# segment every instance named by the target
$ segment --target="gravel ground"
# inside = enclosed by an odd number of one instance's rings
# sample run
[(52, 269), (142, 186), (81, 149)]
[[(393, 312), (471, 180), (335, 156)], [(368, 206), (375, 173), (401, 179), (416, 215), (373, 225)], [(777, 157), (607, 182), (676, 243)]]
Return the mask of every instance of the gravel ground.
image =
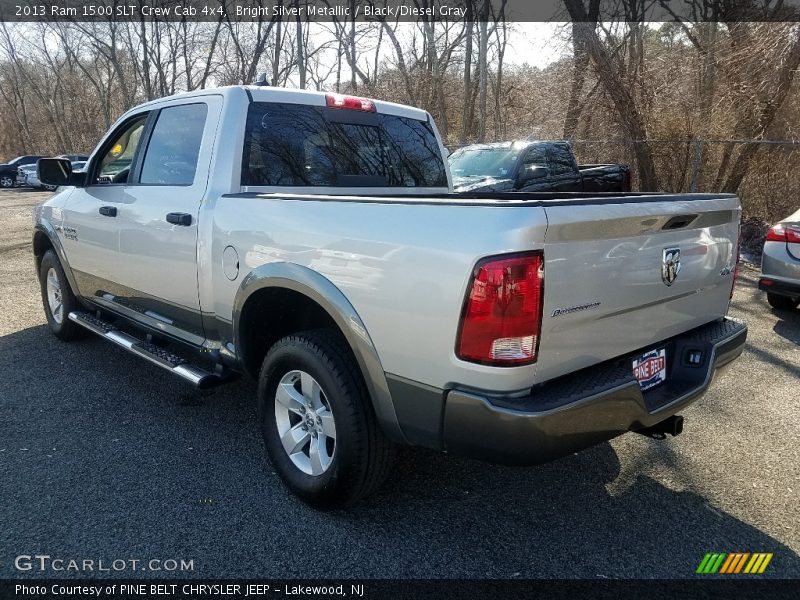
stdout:
[[(0, 372), (0, 577), (86, 576), (76, 572), (18, 572), (14, 567), (15, 556), (41, 554), (67, 559), (192, 560), (195, 577), (451, 577), (455, 578), (572, 577), (691, 577), (706, 551), (775, 552), (767, 577), (800, 577), (800, 393), (800, 313), (773, 312), (756, 286), (757, 272), (745, 269), (734, 299), (731, 314), (749, 321), (750, 335), (743, 357), (715, 381), (708, 395), (685, 411), (686, 429), (681, 437), (660, 442), (631, 434), (553, 463), (533, 468), (504, 468), (419, 450), (403, 450), (392, 476), (381, 492), (350, 512), (321, 514), (307, 508), (286, 493), (264, 455), (256, 425), (253, 386), (242, 381), (209, 394), (198, 394), (174, 378), (97, 338), (66, 345), (47, 333), (29, 247), (32, 207), (47, 195), (21, 191), (1, 191), (0, 200), (0, 354), (5, 357)], [(166, 572), (149, 570), (136, 576), (163, 576)]]

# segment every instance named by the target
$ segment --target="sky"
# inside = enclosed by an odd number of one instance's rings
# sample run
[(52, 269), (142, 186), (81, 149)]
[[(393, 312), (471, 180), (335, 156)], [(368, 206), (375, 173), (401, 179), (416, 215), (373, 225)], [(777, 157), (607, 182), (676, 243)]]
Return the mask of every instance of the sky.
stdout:
[[(509, 24), (508, 42), (504, 58), (504, 65), (509, 66), (528, 64), (539, 68), (543, 68), (565, 56), (569, 56), (572, 52), (566, 22), (514, 22)], [(320, 35), (320, 40), (330, 40), (330, 24), (312, 23), (309, 30), (310, 40), (313, 44), (315, 35)], [(324, 70), (332, 68), (336, 61), (336, 50), (332, 45), (318, 55)], [(402, 22), (398, 24), (397, 35), (401, 42), (415, 31), (419, 35), (416, 23)], [(384, 39), (380, 56), (391, 64), (395, 59), (393, 46)], [(374, 56), (374, 49), (367, 46), (368, 42), (361, 42), (365, 44), (360, 48), (369, 63), (361, 66), (370, 67)], [(298, 85), (298, 74), (292, 72), (287, 83), (290, 87)], [(349, 70), (346, 63), (343, 67), (343, 75), (345, 80), (349, 78)], [(473, 47), (473, 60), (477, 60), (477, 48)]]
[(512, 24), (513, 30), (509, 38), (509, 49), (504, 60), (509, 64), (521, 65), (525, 63), (542, 68), (570, 53), (570, 49), (566, 45), (566, 38), (563, 31), (566, 24), (562, 23), (517, 22)]

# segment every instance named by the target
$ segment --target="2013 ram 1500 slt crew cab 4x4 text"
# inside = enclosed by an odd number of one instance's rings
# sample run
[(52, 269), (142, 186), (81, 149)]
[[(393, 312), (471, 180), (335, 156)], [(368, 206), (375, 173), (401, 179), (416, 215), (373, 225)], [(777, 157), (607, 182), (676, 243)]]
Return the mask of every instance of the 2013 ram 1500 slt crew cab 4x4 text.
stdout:
[(64, 187), (36, 210), (33, 246), (46, 317), (54, 335), (67, 341), (88, 330), (196, 385), (211, 387), (240, 372), (255, 377), (264, 443), (276, 471), (296, 494), (317, 507), (347, 506), (376, 488), (386, 474), (396, 442), (423, 446), (495, 461), (529, 464), (545, 461), (634, 430), (677, 433), (682, 422), (674, 415), (704, 392), (716, 370), (742, 353), (746, 326), (726, 317), (735, 277), (740, 206), (736, 196), (721, 194), (657, 194), (451, 193), (444, 149), (431, 117), (422, 110), (384, 102), (306, 91), (237, 86), (173, 96), (144, 104), (123, 115), (94, 151), (84, 172), (71, 173), (69, 161), (45, 158), (38, 163), (42, 181)]

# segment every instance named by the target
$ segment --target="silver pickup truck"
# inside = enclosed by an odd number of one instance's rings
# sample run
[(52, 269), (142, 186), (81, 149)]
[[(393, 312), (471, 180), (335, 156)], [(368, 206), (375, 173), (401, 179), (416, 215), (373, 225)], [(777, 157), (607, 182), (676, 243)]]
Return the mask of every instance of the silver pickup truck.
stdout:
[(507, 463), (536, 464), (635, 430), (656, 437), (681, 433), (680, 411), (706, 390), (716, 370), (742, 353), (747, 327), (726, 316), (736, 275), (740, 202), (725, 194), (658, 194), (452, 193), (444, 148), (430, 114), (414, 108), (349, 96), (252, 86), (238, 86), (183, 94), (147, 103), (125, 113), (94, 150), (85, 171), (72, 173), (69, 161), (45, 158), (37, 164), (41, 181), (63, 187), (36, 211), (33, 247), (48, 326), (59, 339), (72, 340), (88, 330), (202, 388), (222, 384), (241, 373), (256, 379), (260, 424), (269, 458), (288, 487), (308, 503), (321, 508), (349, 505), (375, 489), (387, 474), (397, 442)]

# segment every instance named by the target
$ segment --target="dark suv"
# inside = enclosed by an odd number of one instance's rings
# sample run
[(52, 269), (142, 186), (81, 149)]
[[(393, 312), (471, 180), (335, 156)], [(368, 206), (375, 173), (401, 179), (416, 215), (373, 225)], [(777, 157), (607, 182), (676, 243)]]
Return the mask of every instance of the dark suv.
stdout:
[(22, 156), (19, 156), (4, 164), (0, 164), (0, 188), (12, 188), (16, 183), (17, 171), (19, 167), (35, 163), (44, 156), (34, 155), (26, 155)]

